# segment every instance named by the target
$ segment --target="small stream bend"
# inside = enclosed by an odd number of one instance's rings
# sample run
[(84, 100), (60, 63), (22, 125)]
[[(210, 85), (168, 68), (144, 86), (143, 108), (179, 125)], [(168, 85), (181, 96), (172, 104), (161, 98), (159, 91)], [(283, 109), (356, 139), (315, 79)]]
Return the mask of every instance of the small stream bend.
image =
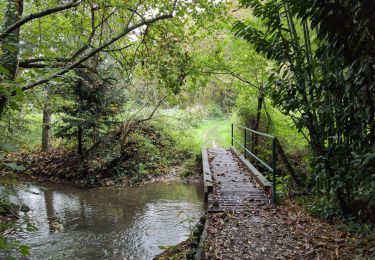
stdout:
[(178, 244), (187, 238), (193, 226), (204, 213), (203, 204), (203, 186), (196, 184), (168, 183), (154, 183), (140, 187), (128, 188), (124, 190), (111, 190), (105, 189), (91, 190), (74, 187), (65, 184), (37, 183), (22, 183), (17, 188), (17, 202), (28, 205), (32, 210), (27, 215), (38, 230), (31, 232), (21, 232), (16, 238), (30, 247), (30, 259), (150, 259), (162, 251), (159, 246)]

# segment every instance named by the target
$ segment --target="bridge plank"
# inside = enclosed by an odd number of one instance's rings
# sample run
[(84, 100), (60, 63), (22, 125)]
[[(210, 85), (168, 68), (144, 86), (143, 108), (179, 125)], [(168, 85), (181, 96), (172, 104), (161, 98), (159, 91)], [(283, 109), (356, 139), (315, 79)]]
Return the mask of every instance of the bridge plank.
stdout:
[(212, 192), (209, 192), (207, 199), (208, 203), (208, 212), (211, 213), (220, 212), (229, 209), (235, 210), (239, 209), (243, 210), (246, 203), (254, 201), (266, 204), (272, 203), (272, 201), (269, 191), (268, 193), (270, 183), (266, 180), (259, 181), (258, 179), (254, 178), (254, 172), (252, 168), (250, 168), (239, 159), (232, 150), (228, 150), (221, 148), (214, 148), (216, 149), (203, 150), (202, 155), (204, 166), (204, 176), (208, 175), (208, 170), (212, 183)]
[(211, 170), (209, 165), (207, 149), (202, 149), (202, 159), (203, 171), (204, 187), (204, 191), (207, 198), (207, 194), (213, 190), (213, 184)]

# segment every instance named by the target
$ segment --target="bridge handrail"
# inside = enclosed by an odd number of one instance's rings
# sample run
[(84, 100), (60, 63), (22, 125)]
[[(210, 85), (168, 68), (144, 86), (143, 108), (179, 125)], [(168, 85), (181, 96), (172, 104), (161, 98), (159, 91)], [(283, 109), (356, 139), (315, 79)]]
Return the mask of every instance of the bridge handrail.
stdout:
[[(272, 192), (274, 204), (276, 205), (276, 170), (277, 172), (276, 165), (276, 145), (277, 139), (276, 137), (269, 134), (260, 132), (246, 127), (244, 126), (232, 124), (231, 133), (231, 142), (232, 146), (234, 146), (234, 142), (238, 144), (240, 147), (244, 149), (244, 158), (248, 154), (250, 155), (259, 162), (265, 167), (272, 173), (273, 192)], [(247, 148), (247, 131), (251, 132), (258, 135), (266, 137), (272, 139), (272, 164), (271, 166), (266, 163), (261, 159), (258, 157), (248, 149)], [(244, 129), (244, 143), (242, 146), (241, 142), (234, 138), (234, 126)]]
[(244, 126), (232, 124), (233, 125), (243, 129), (247, 129), (246, 130), (259, 135), (273, 139), (275, 138), (275, 136), (265, 133), (264, 133), (257, 131), (254, 130)]
[(242, 148), (255, 159), (259, 162), (271, 172), (273, 172), (273, 168), (271, 167), (258, 157), (249, 150), (242, 145), (238, 140), (234, 139), (233, 138), (234, 142), (235, 142)]

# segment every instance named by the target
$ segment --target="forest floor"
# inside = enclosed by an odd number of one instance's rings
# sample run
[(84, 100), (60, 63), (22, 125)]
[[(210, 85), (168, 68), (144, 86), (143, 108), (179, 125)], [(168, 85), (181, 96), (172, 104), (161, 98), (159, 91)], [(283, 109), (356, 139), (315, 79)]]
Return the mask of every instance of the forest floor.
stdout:
[(245, 210), (237, 212), (233, 212), (227, 211), (222, 213), (210, 214), (208, 219), (207, 238), (205, 246), (205, 259), (370, 259), (375, 256), (375, 238), (356, 237), (347, 231), (341, 230), (336, 225), (330, 224), (322, 219), (313, 217), (294, 202), (290, 201), (286, 201), (284, 205), (280, 206), (276, 209), (269, 205), (259, 204), (255, 203), (247, 205)]
[[(140, 186), (156, 182), (166, 182), (199, 183), (204, 180), (198, 168), (194, 169), (188, 174), (184, 174), (185, 169), (180, 165), (177, 164), (155, 170), (155, 174), (148, 174), (137, 177), (136, 182), (133, 176), (122, 176), (118, 178), (112, 175), (88, 174), (81, 174), (79, 170), (81, 163), (79, 158), (76, 154), (64, 149), (54, 149), (48, 152), (28, 153), (18, 153), (8, 154), (7, 160), (15, 162), (20, 166), (25, 167), (25, 170), (21, 171), (12, 170), (5, 167), (0, 167), (0, 178), (7, 179), (11, 179), (15, 177), (20, 180), (46, 181), (56, 183), (68, 183), (77, 186), (93, 188), (101, 187), (102, 188)], [(95, 181), (95, 186), (92, 185), (93, 177)]]

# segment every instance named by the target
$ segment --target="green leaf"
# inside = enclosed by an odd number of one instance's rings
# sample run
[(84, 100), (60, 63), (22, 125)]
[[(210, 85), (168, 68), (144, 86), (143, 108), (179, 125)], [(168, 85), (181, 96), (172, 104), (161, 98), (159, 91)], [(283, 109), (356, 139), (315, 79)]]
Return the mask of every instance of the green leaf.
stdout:
[(38, 229), (38, 228), (33, 225), (34, 224), (28, 223), (27, 224), (26, 231), (30, 232), (35, 231), (39, 230)]
[(20, 252), (22, 256), (28, 256), (30, 254), (29, 249), (29, 247), (25, 245), (20, 245)]
[[(5, 66), (0, 65), (0, 74), (8, 75), (9, 74), (9, 70), (4, 67)], [(1, 52), (0, 55), (1, 57)]]

